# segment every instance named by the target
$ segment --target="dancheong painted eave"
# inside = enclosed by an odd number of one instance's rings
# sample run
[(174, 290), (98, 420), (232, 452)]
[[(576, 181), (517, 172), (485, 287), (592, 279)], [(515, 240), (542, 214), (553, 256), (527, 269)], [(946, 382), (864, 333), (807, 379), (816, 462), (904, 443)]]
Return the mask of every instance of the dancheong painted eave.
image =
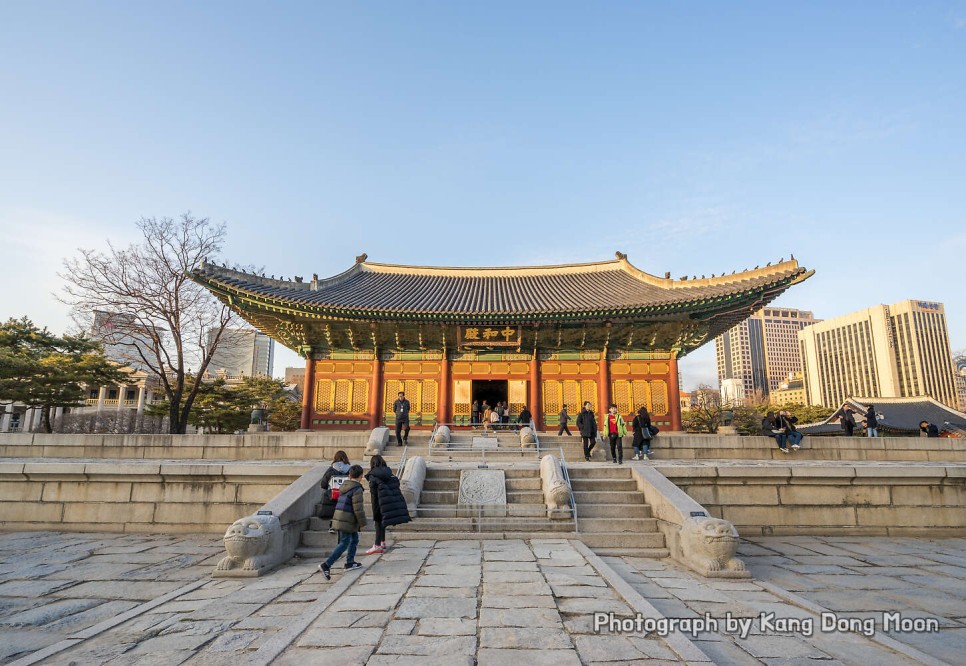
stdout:
[(763, 305), (813, 274), (792, 259), (768, 266), (717, 277), (684, 280), (653, 276), (633, 266), (620, 252), (617, 259), (593, 263), (527, 267), (439, 267), (405, 266), (368, 262), (363, 255), (350, 269), (330, 278), (309, 281), (273, 279), (205, 262), (192, 271), (191, 277), (224, 300), (240, 308), (253, 307), (305, 318), (447, 322), (479, 321), (522, 322), (583, 321), (609, 319), (663, 319), (700, 318)]

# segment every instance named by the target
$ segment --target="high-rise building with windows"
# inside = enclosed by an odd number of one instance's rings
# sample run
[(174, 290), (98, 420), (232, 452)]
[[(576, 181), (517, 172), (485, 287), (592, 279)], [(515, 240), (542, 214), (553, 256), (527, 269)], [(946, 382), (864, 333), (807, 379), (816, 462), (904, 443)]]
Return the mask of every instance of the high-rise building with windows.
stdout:
[(954, 408), (958, 406), (951, 353), (944, 309), (942, 303), (914, 300), (907, 300), (889, 306), (880, 305), (815, 324), (798, 333), (806, 393), (810, 405), (838, 406), (851, 396), (894, 398), (927, 396)]
[[(259, 375), (272, 376), (274, 357), (274, 340), (258, 331), (247, 329), (227, 329), (223, 332), (206, 372), (210, 375), (222, 374), (232, 377), (255, 376)], [(209, 344), (213, 344), (217, 331), (210, 331), (209, 336)]]
[(729, 379), (729, 392), (738, 393), (731, 387), (736, 382), (741, 384), (745, 396), (766, 396), (772, 391), (777, 390), (790, 374), (802, 371), (798, 347), (798, 331), (816, 322), (812, 312), (788, 308), (776, 308), (768, 307), (756, 312), (748, 319), (716, 338), (716, 350), (718, 377), (723, 387), (725, 381)]

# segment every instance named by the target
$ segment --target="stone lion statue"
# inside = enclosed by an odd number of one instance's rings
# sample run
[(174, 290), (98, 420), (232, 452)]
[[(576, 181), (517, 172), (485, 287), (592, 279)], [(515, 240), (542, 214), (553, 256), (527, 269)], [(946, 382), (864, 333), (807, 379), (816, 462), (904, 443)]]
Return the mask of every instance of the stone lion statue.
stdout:
[(683, 524), (680, 535), (682, 552), (686, 561), (697, 571), (708, 577), (742, 578), (750, 576), (743, 562), (736, 557), (738, 534), (733, 525), (725, 520), (705, 516), (689, 517)]
[(536, 441), (535, 432), (529, 426), (525, 426), (520, 429), (519, 435), (522, 448), (534, 448)]
[(547, 507), (548, 518), (557, 519), (569, 517), (571, 512), (570, 499), (570, 487), (564, 478), (559, 463), (553, 455), (546, 455), (540, 461), (540, 471), (545, 502)]
[(216, 571), (238, 570), (255, 573), (274, 565), (281, 552), (282, 546), (282, 533), (278, 517), (273, 515), (251, 515), (235, 521), (228, 529), (224, 537), (224, 543), (228, 555), (221, 560), (216, 567)]
[(451, 442), (452, 435), (449, 426), (442, 425), (437, 428), (434, 436), (433, 447), (442, 447)]

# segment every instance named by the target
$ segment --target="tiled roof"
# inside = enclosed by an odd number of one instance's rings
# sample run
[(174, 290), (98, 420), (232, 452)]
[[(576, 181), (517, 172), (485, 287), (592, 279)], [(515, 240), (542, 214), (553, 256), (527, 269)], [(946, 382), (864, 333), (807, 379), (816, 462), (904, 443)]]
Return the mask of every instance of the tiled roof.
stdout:
[(877, 413), (883, 415), (878, 424), (881, 430), (903, 433), (918, 433), (919, 423), (924, 420), (936, 425), (942, 432), (945, 423), (949, 425), (947, 431), (954, 432), (958, 429), (966, 429), (966, 414), (953, 409), (927, 396), (906, 398), (850, 398), (833, 414), (823, 422), (797, 427), (803, 432), (814, 435), (825, 434), (835, 434), (840, 428), (839, 421), (846, 405), (851, 406), (857, 423), (861, 422), (868, 406), (873, 405)]
[(672, 312), (702, 304), (718, 309), (734, 298), (771, 300), (789, 286), (807, 278), (813, 273), (799, 266), (795, 260), (720, 277), (689, 279), (660, 278), (638, 270), (621, 254), (618, 259), (596, 263), (533, 267), (479, 268), (451, 268), (402, 266), (361, 261), (348, 270), (328, 279), (305, 281), (278, 280), (204, 263), (193, 271), (193, 278), (221, 295), (235, 294), (290, 307), (353, 316), (432, 315), (505, 315), (509, 318), (563, 315), (606, 315), (617, 312)]

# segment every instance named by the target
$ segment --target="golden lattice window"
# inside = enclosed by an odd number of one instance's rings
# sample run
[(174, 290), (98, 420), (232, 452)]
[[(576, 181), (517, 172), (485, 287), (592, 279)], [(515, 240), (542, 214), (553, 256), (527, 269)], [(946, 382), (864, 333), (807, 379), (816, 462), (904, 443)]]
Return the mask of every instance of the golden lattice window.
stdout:
[(357, 414), (363, 414), (367, 413), (368, 407), (368, 381), (363, 379), (357, 379), (352, 382), (351, 391), (351, 409), (350, 413)]
[(655, 380), (650, 382), (650, 388), (652, 401), (650, 411), (653, 414), (661, 415), (668, 414), (669, 410), (668, 393), (668, 389), (667, 382), (660, 380)]
[(544, 413), (553, 414), (560, 412), (561, 398), (561, 386), (562, 382), (555, 380), (545, 380), (543, 383), (543, 407)]
[(648, 412), (652, 412), (651, 393), (648, 381), (639, 380), (632, 382), (633, 395), (635, 407), (635, 412), (643, 406), (647, 408)]
[(320, 413), (332, 412), (334, 384), (333, 380), (324, 379), (316, 381), (315, 396), (315, 412)]
[(333, 402), (333, 411), (336, 413), (348, 413), (350, 408), (351, 380), (340, 379), (335, 381), (335, 392)]
[(611, 399), (617, 406), (619, 414), (626, 415), (636, 411), (632, 399), (632, 395), (631, 382), (626, 380), (618, 380), (612, 382), (612, 394)]
[(579, 383), (573, 380), (565, 380), (562, 384), (562, 405), (567, 405), (568, 409), (571, 413), (575, 413), (581, 409), (580, 392)]
[(590, 402), (593, 410), (596, 412), (598, 409), (598, 399), (596, 382), (591, 380), (584, 380), (580, 382), (580, 391), (581, 395), (580, 404), (582, 406), (584, 402)]
[(420, 387), (419, 402), (419, 413), (432, 415), (436, 414), (437, 408), (438, 386), (436, 380), (428, 379), (422, 382)]

